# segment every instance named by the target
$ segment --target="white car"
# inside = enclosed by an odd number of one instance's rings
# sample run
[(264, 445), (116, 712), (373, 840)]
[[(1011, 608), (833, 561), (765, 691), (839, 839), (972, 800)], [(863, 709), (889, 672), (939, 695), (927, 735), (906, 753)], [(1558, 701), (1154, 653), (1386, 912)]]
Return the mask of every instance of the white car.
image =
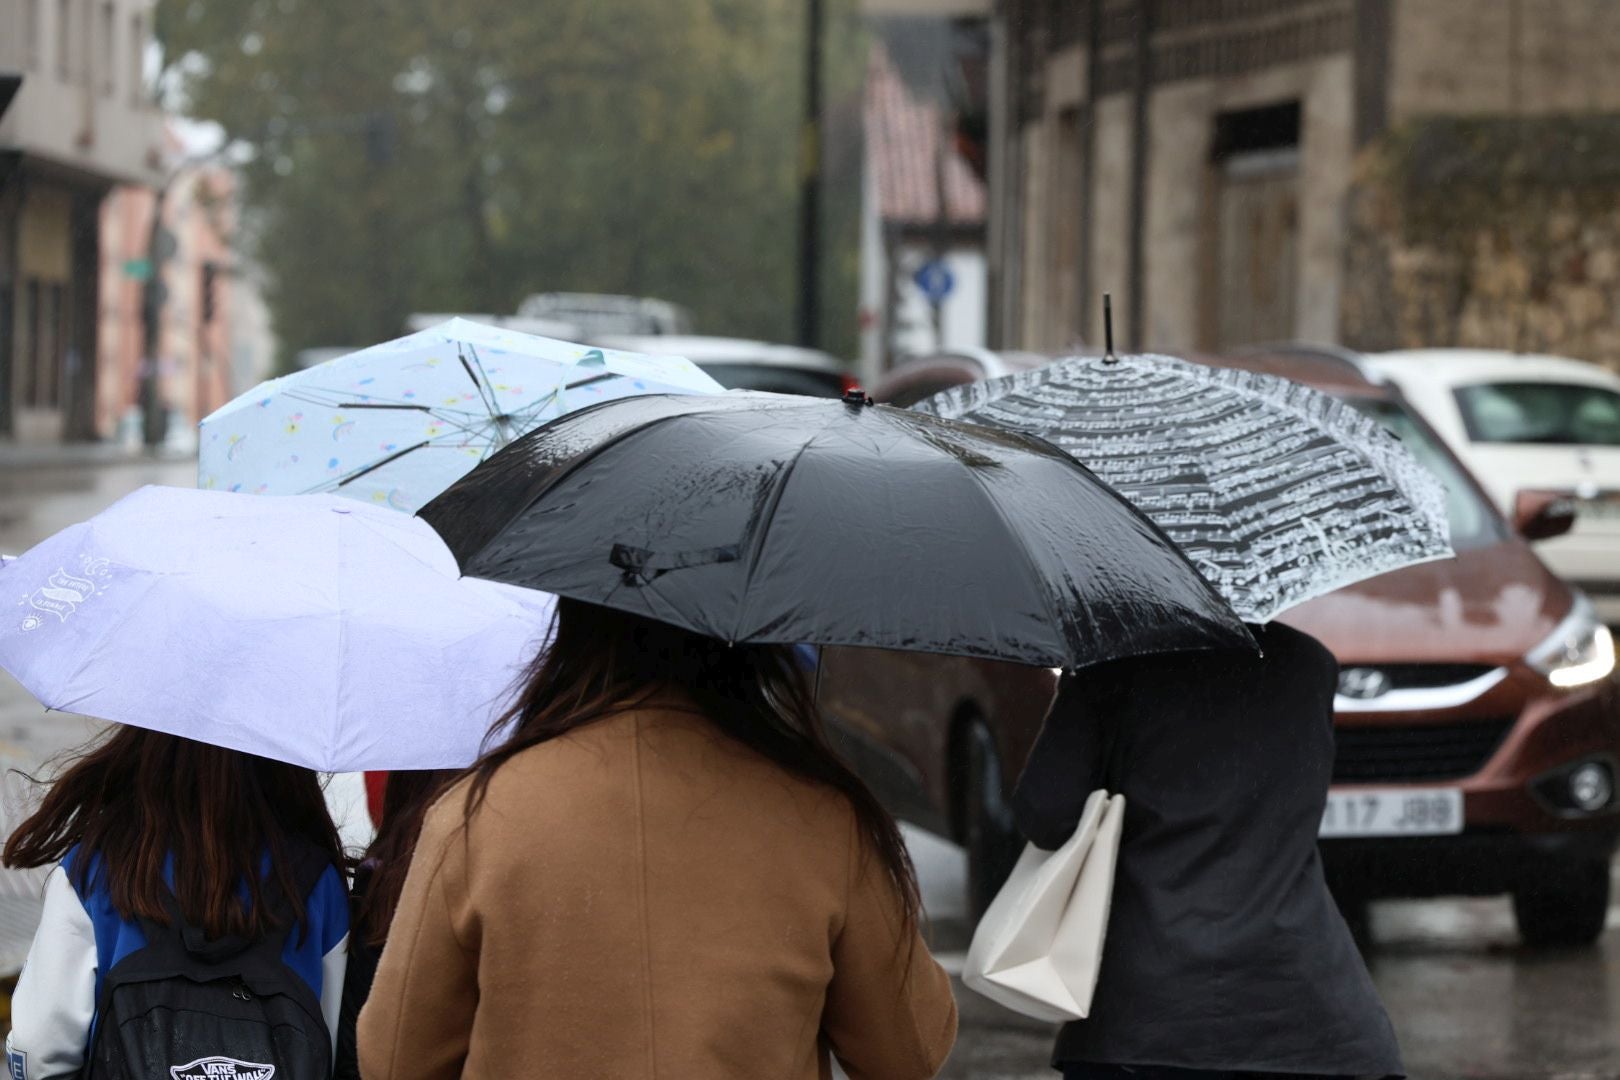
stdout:
[(848, 367), (832, 355), (815, 350), (746, 339), (693, 335), (595, 335), (587, 341), (600, 347), (648, 354), (682, 356), (692, 361), (727, 389), (744, 389), (834, 398), (857, 386)]
[(1564, 358), (1486, 350), (1428, 349), (1365, 355), (1363, 364), (1371, 373), (1394, 384), (1451, 446), (1511, 520), (1522, 492), (1562, 494), (1575, 500), (1576, 522), (1569, 534), (1538, 543), (1538, 553), (1554, 571), (1588, 594), (1605, 622), (1620, 626), (1620, 376), (1597, 365)]

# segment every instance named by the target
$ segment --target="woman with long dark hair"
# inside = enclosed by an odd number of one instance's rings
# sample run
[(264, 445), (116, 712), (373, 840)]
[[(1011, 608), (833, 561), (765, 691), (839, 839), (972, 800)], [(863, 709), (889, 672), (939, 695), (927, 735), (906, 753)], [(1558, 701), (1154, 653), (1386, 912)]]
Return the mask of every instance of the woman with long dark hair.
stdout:
[(565, 599), (559, 602), (556, 637), (537, 661), (511, 718), (510, 736), (429, 810), (359, 1032), (361, 1072), (374, 1080), (466, 1076), (819, 1078), (827, 1075), (829, 1049), (852, 1077), (925, 1078), (938, 1072), (955, 1037), (956, 1013), (949, 982), (918, 935), (918, 893), (910, 863), (894, 821), (826, 745), (808, 688), (788, 649), (727, 644), (656, 622)]
[[(73, 760), (55, 781), (38, 808), (6, 841), (2, 862), (12, 868), (55, 866), (46, 881), (42, 919), (12, 999), (12, 1030), (7, 1042), (10, 1075), (30, 1079), (77, 1075), (86, 1068), (104, 980), (120, 962), (147, 946), (146, 926), (171, 927), (174, 910), (209, 943), (231, 938), (252, 941), (285, 932), (281, 962), (308, 985), (335, 1037), (348, 919), (340, 844), (314, 771), (161, 733), (121, 725)], [(295, 884), (313, 877), (311, 890)]]
[(457, 770), (405, 770), (380, 775), (382, 790), (377, 832), (356, 869), (350, 893), (351, 928), (339, 1026), (335, 1070), (336, 1080), (357, 1080), (359, 1076), (355, 1031), (360, 1010), (369, 996), (381, 950), (385, 945), (427, 809), (447, 784), (458, 775)]

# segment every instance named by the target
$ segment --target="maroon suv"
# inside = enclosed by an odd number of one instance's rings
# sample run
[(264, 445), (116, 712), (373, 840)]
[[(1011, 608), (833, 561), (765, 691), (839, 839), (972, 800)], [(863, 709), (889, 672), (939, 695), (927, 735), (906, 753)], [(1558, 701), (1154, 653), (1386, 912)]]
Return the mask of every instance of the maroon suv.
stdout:
[[(1335, 784), (1323, 825), (1323, 849), (1335, 889), (1347, 903), (1379, 897), (1512, 893), (1522, 937), (1534, 944), (1582, 944), (1601, 934), (1609, 900), (1609, 861), (1620, 835), (1615, 773), (1620, 757), (1620, 691), (1611, 639), (1582, 598), (1545, 569), (1524, 540), (1569, 527), (1568, 508), (1555, 501), (1529, 502), (1511, 527), (1438, 439), (1393, 390), (1365, 378), (1350, 355), (1310, 349), (1283, 349), (1208, 362), (1271, 372), (1343, 397), (1389, 425), (1447, 484), (1456, 558), (1386, 574), (1301, 605), (1282, 619), (1323, 639), (1341, 661)], [(862, 650), (827, 650), (822, 700), (846, 751), (897, 814), (966, 845), (975, 910), (992, 896), (1020, 847), (1005, 803), (1052, 693), (1055, 677), (1046, 669)]]

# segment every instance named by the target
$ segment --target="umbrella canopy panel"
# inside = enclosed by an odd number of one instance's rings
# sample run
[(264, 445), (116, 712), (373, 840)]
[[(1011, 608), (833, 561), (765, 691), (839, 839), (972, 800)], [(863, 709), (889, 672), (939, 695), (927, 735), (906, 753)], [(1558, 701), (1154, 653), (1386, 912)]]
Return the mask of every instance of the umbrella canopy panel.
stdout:
[(262, 499), (226, 493), (147, 487), (0, 566), (0, 613), (0, 663), (47, 707), (157, 730), (325, 771), (459, 767), (470, 764), (528, 662), (545, 641), (555, 601), (545, 594), (461, 579), (450, 553), (429, 527), (412, 517), (327, 496)]
[(1241, 616), (1263, 623), (1287, 608), (1367, 577), (1452, 554), (1444, 488), (1386, 429), (1346, 402), (1276, 376), (1212, 367), (1159, 355), (1108, 358), (1084, 357), (948, 390), (913, 407), (920, 413), (971, 420), (1048, 439), (1076, 457), (1162, 527)]
[(212, 413), (200, 424), (199, 487), (257, 494), (333, 493), (411, 513), (500, 447), (554, 417), (581, 406), (648, 392), (719, 393), (723, 388), (688, 360), (598, 349), (457, 319), (260, 385)]
[(884, 647), (1073, 667), (1135, 653), (1252, 643), (1240, 622), (1157, 528), (1072, 459), (1038, 439), (866, 404), (734, 391), (708, 399), (650, 396), (606, 404), (558, 420), (495, 455), (423, 510), (469, 574), (540, 589), (658, 619), (729, 641)]

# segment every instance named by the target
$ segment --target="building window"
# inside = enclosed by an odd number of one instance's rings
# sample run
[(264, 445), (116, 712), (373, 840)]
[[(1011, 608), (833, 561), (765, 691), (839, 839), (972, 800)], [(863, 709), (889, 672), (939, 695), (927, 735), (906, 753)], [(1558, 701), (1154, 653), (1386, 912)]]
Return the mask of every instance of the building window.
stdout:
[(72, 22), (72, 0), (56, 0), (56, 36), (57, 70), (58, 78), (65, 83), (71, 81), (73, 75)]
[(1298, 304), (1301, 109), (1297, 100), (1217, 115), (1212, 146), (1211, 231), (1206, 235), (1205, 324), (1200, 335), (1207, 344), (1223, 349), (1251, 342), (1288, 339), (1296, 336)]
[(143, 107), (147, 102), (145, 75), (145, 25), (142, 15), (138, 13), (132, 16), (130, 22), (130, 103), (136, 107)]
[(103, 96), (112, 97), (116, 89), (116, 60), (115, 41), (116, 29), (114, 4), (108, 0), (104, 0), (101, 8), (99, 24), (99, 63), (100, 90)]

